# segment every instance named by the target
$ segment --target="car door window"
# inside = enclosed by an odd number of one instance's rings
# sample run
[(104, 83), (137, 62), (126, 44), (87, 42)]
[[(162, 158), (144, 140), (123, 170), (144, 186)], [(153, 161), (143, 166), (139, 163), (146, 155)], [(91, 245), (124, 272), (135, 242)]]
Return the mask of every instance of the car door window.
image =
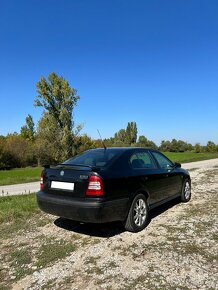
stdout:
[(152, 152), (153, 155), (161, 168), (166, 169), (171, 168), (173, 165), (173, 163), (167, 158), (163, 155), (157, 152)]
[(133, 169), (140, 169), (153, 168), (155, 167), (150, 157), (147, 152), (137, 152), (139, 153), (134, 153), (130, 158), (130, 164)]

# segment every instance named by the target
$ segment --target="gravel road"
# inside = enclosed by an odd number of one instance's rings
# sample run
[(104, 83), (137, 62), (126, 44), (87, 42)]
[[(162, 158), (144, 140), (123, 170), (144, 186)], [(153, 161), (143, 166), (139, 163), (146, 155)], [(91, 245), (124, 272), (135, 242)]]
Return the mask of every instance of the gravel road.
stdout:
[(182, 166), (183, 168), (187, 169), (191, 169), (195, 168), (204, 169), (216, 166), (218, 165), (218, 158), (214, 159), (199, 161), (187, 163), (183, 163)]
[(21, 194), (28, 194), (30, 193), (39, 191), (40, 183), (39, 181), (35, 182), (27, 183), (11, 185), (0, 186), (0, 196), (18, 195)]
[[(50, 222), (34, 230), (29, 230), (16, 236), (13, 241), (6, 241), (5, 247), (22, 247), (22, 251), (27, 251), (33, 260), (26, 265), (28, 273), (24, 278), (16, 280), (12, 265), (10, 267), (11, 279), (15, 279), (11, 286), (13, 290), (28, 289), (38, 290), (43, 289), (63, 289), (84, 290), (97, 289), (101, 290), (110, 289), (119, 290), (123, 289), (132, 290), (156, 289), (183, 290), (187, 289), (214, 290), (218, 289), (218, 250), (217, 246), (218, 236), (218, 159), (214, 160), (202, 161), (183, 165), (184, 167), (189, 169), (192, 179), (192, 200), (187, 203), (174, 202), (155, 210), (151, 212), (151, 220), (147, 228), (140, 232), (135, 234), (124, 231), (122, 227), (116, 223), (107, 225), (88, 225), (78, 224), (48, 215), (55, 223)], [(42, 247), (61, 244), (64, 238), (64, 243), (72, 243), (76, 248), (66, 256), (39, 268), (34, 263), (37, 259), (37, 251)]]

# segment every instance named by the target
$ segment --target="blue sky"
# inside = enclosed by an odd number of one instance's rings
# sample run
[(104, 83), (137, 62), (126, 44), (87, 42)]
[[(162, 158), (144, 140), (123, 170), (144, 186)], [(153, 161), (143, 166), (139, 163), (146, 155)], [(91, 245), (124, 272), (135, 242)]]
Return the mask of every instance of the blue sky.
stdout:
[(39, 120), (42, 111), (32, 105), (36, 94), (36, 84), (42, 75), (46, 77), (53, 71), (67, 79), (72, 87), (76, 88), (81, 98), (74, 112), (74, 123), (84, 123), (83, 132), (94, 138), (98, 138), (97, 127), (103, 137), (113, 136), (116, 131), (126, 127), (128, 120), (137, 122), (138, 132), (159, 144), (161, 140), (175, 138), (194, 143), (199, 142), (204, 145), (209, 139), (218, 144), (218, 1), (184, 0), (180, 1), (144, 0), (66, 0), (62, 1), (50, 0), (30, 0), (22, 1), (0, 0), (0, 135), (15, 131), (19, 132), (28, 114), (33, 116), (35, 123)]

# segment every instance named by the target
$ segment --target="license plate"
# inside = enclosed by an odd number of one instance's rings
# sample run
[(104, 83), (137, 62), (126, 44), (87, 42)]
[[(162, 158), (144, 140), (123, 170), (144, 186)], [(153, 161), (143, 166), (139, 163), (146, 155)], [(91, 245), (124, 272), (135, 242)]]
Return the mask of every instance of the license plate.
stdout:
[(62, 189), (69, 190), (73, 191), (74, 189), (74, 183), (64, 182), (52, 181), (51, 184), (51, 188), (54, 189)]

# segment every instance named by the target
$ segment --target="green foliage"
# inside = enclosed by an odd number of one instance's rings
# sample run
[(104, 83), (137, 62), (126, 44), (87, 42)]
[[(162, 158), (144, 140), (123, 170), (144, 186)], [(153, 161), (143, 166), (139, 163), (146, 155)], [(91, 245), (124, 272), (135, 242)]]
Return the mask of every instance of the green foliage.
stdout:
[(62, 152), (61, 139), (62, 135), (60, 127), (58, 126), (57, 125), (55, 118), (50, 114), (48, 112), (44, 112), (41, 118), (38, 123), (35, 147), (35, 152), (38, 160), (38, 164), (47, 164), (56, 163), (60, 161), (62, 157)]
[(12, 166), (16, 164), (16, 160), (14, 160), (14, 156), (11, 155), (7, 149), (7, 138), (3, 136), (0, 136), (0, 168), (10, 168)]
[(33, 119), (31, 115), (28, 115), (26, 118), (26, 126), (25, 124), (22, 128), (21, 126), (21, 136), (25, 139), (29, 141), (33, 141), (35, 136), (35, 125)]
[(216, 144), (213, 142), (212, 141), (208, 141), (206, 148), (206, 152), (218, 152), (218, 148)]
[(137, 146), (142, 147), (146, 147), (154, 149), (158, 149), (157, 145), (152, 141), (147, 139), (145, 136), (141, 135), (142, 136), (139, 136), (137, 144)]
[(195, 153), (200, 153), (201, 152), (201, 148), (200, 143), (196, 143), (194, 147), (195, 151)]
[(114, 138), (115, 139), (110, 138), (110, 142), (112, 146), (130, 146), (136, 143), (137, 137), (137, 127), (136, 122), (128, 122), (126, 130), (124, 129), (120, 129), (119, 131), (115, 133)]
[(100, 142), (93, 140), (86, 134), (85, 134), (81, 136), (76, 136), (74, 139), (74, 154), (77, 154), (83, 152), (83, 151), (99, 147), (102, 147), (101, 140)]
[(35, 106), (43, 107), (46, 111), (43, 115), (38, 125), (37, 131), (38, 133), (37, 139), (38, 138), (37, 146), (38, 158), (45, 159), (45, 152), (42, 154), (40, 153), (43, 146), (51, 143), (50, 149), (52, 149), (50, 154), (49, 153), (49, 158), (55, 161), (62, 161), (72, 156), (73, 148), (73, 123), (72, 116), (74, 107), (76, 106), (79, 99), (79, 97), (76, 90), (70, 87), (69, 83), (61, 76), (59, 76), (53, 72), (49, 75), (47, 81), (43, 76), (37, 84), (37, 90), (38, 94), (35, 100)]
[(3, 138), (0, 138), (0, 168), (4, 169), (18, 167), (24, 167), (30, 164), (32, 165), (36, 163), (36, 160), (34, 152), (33, 144), (16, 133), (12, 134), (10, 134)]
[(47, 81), (43, 76), (37, 84), (37, 90), (38, 94), (35, 100), (35, 106), (40, 106), (44, 108), (48, 112), (52, 115), (59, 125), (62, 130), (66, 125), (69, 130), (72, 130), (72, 117), (73, 109), (76, 105), (79, 98), (75, 89), (71, 88), (68, 82), (61, 76), (59, 77), (56, 73), (52, 72), (48, 77)]
[(115, 143), (115, 138), (113, 137), (108, 138), (104, 139), (104, 144), (105, 142), (106, 147), (113, 147)]
[(167, 140), (165, 140), (167, 141), (163, 140), (162, 139), (161, 144), (159, 148), (161, 151), (166, 152), (171, 150), (171, 142)]
[(184, 141), (180, 140), (172, 139), (172, 141), (166, 140), (162, 140), (159, 149), (164, 152), (168, 151), (171, 152), (182, 152), (189, 151), (193, 150), (193, 146), (190, 144)]
[(116, 133), (115, 133), (114, 137), (114, 141), (116, 142), (120, 142), (124, 144), (125, 144), (127, 137), (126, 131), (125, 129), (121, 129)]
[(126, 130), (126, 142), (130, 145), (136, 143), (137, 137), (137, 127), (136, 122), (128, 122)]

